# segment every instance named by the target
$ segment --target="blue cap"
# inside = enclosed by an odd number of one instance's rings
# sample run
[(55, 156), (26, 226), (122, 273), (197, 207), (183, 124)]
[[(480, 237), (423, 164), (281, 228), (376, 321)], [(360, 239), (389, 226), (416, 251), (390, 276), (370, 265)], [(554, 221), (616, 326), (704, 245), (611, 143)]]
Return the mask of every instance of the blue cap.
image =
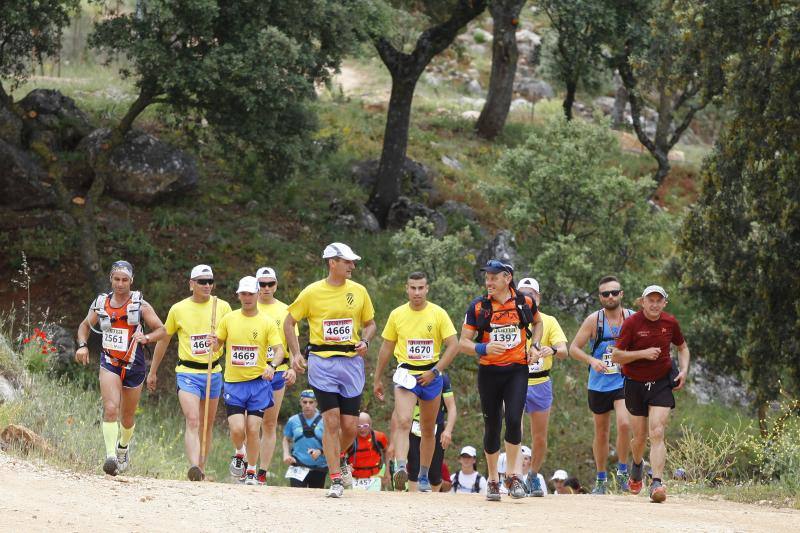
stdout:
[(311, 389), (306, 389), (302, 391), (301, 390), (300, 397), (303, 398), (310, 398), (316, 400), (314, 391)]
[(492, 273), (506, 272), (513, 275), (514, 270), (512, 264), (504, 263), (496, 259), (490, 259), (481, 270), (485, 272)]

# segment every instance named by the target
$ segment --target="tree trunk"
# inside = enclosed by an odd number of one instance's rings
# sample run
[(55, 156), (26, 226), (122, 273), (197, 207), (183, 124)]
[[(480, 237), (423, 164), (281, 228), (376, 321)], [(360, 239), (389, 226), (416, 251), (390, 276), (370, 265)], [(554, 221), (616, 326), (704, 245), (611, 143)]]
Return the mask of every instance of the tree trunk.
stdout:
[(614, 102), (612, 112), (612, 128), (616, 130), (621, 130), (625, 124), (624, 112), (628, 101), (628, 93), (618, 73), (615, 73), (614, 78), (614, 83), (616, 87)]
[(573, 116), (572, 109), (573, 111), (573, 104), (575, 100), (575, 96), (577, 88), (577, 78), (572, 80), (567, 80), (566, 85), (566, 92), (565, 97), (563, 103), (563, 107), (566, 119), (568, 121), (572, 120)]
[(519, 54), (515, 35), (518, 23), (518, 17), (525, 0), (498, 0), (489, 5), (493, 20), (492, 67), (486, 102), (476, 124), (476, 131), (482, 137), (490, 140), (496, 137), (502, 130), (508, 115), (513, 93), (513, 87)]

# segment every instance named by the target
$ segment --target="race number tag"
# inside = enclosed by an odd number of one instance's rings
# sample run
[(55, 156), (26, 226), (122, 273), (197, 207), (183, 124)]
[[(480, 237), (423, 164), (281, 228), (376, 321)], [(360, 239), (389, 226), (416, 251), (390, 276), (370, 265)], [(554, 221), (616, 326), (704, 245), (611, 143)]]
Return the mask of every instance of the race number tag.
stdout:
[(353, 319), (346, 319), (322, 320), (323, 338), (324, 342), (340, 342), (351, 341), (353, 337)]
[(378, 492), (381, 488), (381, 479), (378, 477), (372, 477), (368, 478), (363, 478), (353, 479), (353, 490), (359, 490), (373, 492)]
[(433, 339), (408, 339), (406, 348), (407, 354), (407, 358), (414, 361), (433, 360), (434, 356), (434, 343)]
[(127, 353), (129, 340), (128, 336), (129, 334), (129, 330), (125, 328), (112, 328), (103, 332), (102, 343), (102, 347), (106, 350), (118, 351)]
[(235, 366), (244, 367), (253, 367), (257, 365), (258, 351), (258, 346), (232, 345), (231, 350), (231, 364)]
[(612, 357), (613, 345), (609, 344), (606, 347), (604, 352), (602, 356), (602, 361), (606, 368), (605, 373), (608, 374), (615, 374), (620, 373), (620, 368), (618, 364), (612, 361)]
[(301, 466), (290, 466), (287, 470), (285, 476), (286, 479), (294, 479), (300, 481), (304, 481), (311, 469)]
[(544, 358), (539, 358), (538, 360), (530, 363), (529, 366), (529, 372), (533, 373), (538, 372), (540, 372), (544, 370)]
[(519, 328), (513, 325), (497, 325), (499, 326), (492, 325), (492, 330), (490, 333), (490, 341), (502, 343), (506, 349), (511, 349), (519, 345), (521, 341), (521, 336)]
[(208, 355), (211, 351), (211, 343), (208, 338), (208, 334), (200, 334), (198, 335), (191, 335), (190, 340), (191, 352), (193, 356), (203, 356)]

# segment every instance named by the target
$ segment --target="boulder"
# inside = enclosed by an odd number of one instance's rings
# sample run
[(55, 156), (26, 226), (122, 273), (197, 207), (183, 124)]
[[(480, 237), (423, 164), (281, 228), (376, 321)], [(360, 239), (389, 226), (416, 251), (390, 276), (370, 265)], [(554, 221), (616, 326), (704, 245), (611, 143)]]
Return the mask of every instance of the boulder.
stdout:
[(510, 108), (511, 111), (524, 110), (531, 110), (532, 106), (531, 102), (523, 98), (518, 98), (511, 101)]
[(5, 205), (17, 210), (23, 210), (35, 207), (49, 207), (55, 205), (56, 197), (54, 192), (45, 181), (47, 174), (37, 161), (26, 152), (19, 148), (0, 140), (0, 189), (3, 193), (0, 197), (0, 205)]
[(376, 233), (380, 231), (380, 225), (376, 217), (367, 207), (362, 204), (356, 204), (344, 202), (337, 198), (330, 203), (331, 223), (336, 226), (363, 230), (372, 233)]
[(20, 393), (18, 389), (14, 385), (6, 376), (0, 375), (0, 404), (13, 401), (19, 397)]
[(457, 159), (453, 158), (443, 155), (441, 158), (441, 162), (447, 166), (455, 170), (463, 170), (463, 166)]
[(478, 254), (476, 258), (475, 273), (475, 278), (479, 284), (483, 284), (483, 273), (479, 270), (485, 263), (491, 259), (497, 259), (505, 263), (510, 263), (517, 269), (520, 265), (517, 264), (519, 258), (515, 239), (511, 231), (507, 230), (501, 230), (490, 240)]
[[(425, 165), (406, 157), (403, 168), (403, 177), (401, 187), (401, 195), (426, 200), (434, 200), (438, 195), (434, 183), (435, 172)], [(372, 191), (377, 178), (379, 159), (360, 161), (354, 165), (351, 171), (354, 179), (365, 191)]]
[(13, 448), (27, 454), (34, 450), (46, 453), (51, 453), (52, 449), (46, 440), (25, 426), (13, 424), (9, 424), (0, 434), (0, 439), (3, 449)]
[(440, 213), (418, 202), (414, 202), (405, 196), (401, 196), (390, 208), (387, 218), (387, 228), (400, 229), (405, 227), (407, 223), (417, 217), (422, 217), (434, 224), (434, 234), (439, 237), (444, 236), (447, 232), (447, 222), (444, 216)]
[(73, 100), (56, 90), (40, 89), (35, 89), (17, 103), (25, 112), (23, 139), (27, 147), (36, 142), (43, 143), (54, 151), (71, 150), (75, 148), (81, 140), (93, 130), (88, 117), (83, 111), (78, 108)]
[(60, 372), (65, 370), (73, 365), (74, 357), (77, 347), (75, 343), (73, 332), (57, 324), (47, 324), (44, 329), (48, 336), (52, 342), (51, 346), (57, 350), (49, 355), (54, 369)]
[(472, 79), (467, 83), (466, 88), (468, 92), (474, 95), (479, 95), (483, 93), (483, 90), (478, 80)]
[(514, 91), (527, 100), (535, 102), (542, 99), (551, 99), (555, 97), (555, 93), (551, 85), (543, 80), (529, 79), (522, 78), (514, 83)]
[(4, 106), (0, 105), (0, 140), (4, 141), (14, 146), (21, 146), (22, 141), (23, 121), (17, 114)]
[(197, 186), (199, 176), (195, 160), (189, 154), (168, 144), (145, 132), (134, 130), (127, 133), (121, 145), (113, 149), (110, 155), (107, 168), (98, 168), (98, 154), (109, 138), (110, 129), (97, 129), (87, 136), (81, 143), (78, 149), (85, 154), (88, 163), (96, 174), (101, 172), (105, 173), (107, 188), (111, 195), (123, 201), (152, 204), (166, 197), (190, 191)]
[(541, 37), (533, 31), (526, 29), (522, 29), (515, 32), (515, 37), (518, 44), (527, 43), (534, 46), (539, 46), (541, 43)]
[(461, 113), (461, 118), (468, 120), (477, 120), (480, 116), (480, 111), (474, 110), (469, 110)]

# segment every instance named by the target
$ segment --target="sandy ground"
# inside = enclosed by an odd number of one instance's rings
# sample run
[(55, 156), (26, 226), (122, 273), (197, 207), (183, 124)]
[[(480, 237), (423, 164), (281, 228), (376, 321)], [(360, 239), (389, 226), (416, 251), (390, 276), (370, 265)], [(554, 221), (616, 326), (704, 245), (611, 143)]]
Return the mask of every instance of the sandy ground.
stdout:
[(111, 532), (192, 531), (356, 531), (528, 531), (536, 529), (582, 531), (800, 531), (800, 512), (684, 497), (669, 497), (665, 504), (651, 504), (646, 497), (552, 496), (491, 503), (476, 495), (419, 494), (346, 492), (341, 500), (327, 499), (321, 490), (274, 487), (253, 487), (221, 483), (196, 483), (120, 476), (116, 478), (106, 476), (59, 472), (0, 453), (0, 531), (107, 531)]

